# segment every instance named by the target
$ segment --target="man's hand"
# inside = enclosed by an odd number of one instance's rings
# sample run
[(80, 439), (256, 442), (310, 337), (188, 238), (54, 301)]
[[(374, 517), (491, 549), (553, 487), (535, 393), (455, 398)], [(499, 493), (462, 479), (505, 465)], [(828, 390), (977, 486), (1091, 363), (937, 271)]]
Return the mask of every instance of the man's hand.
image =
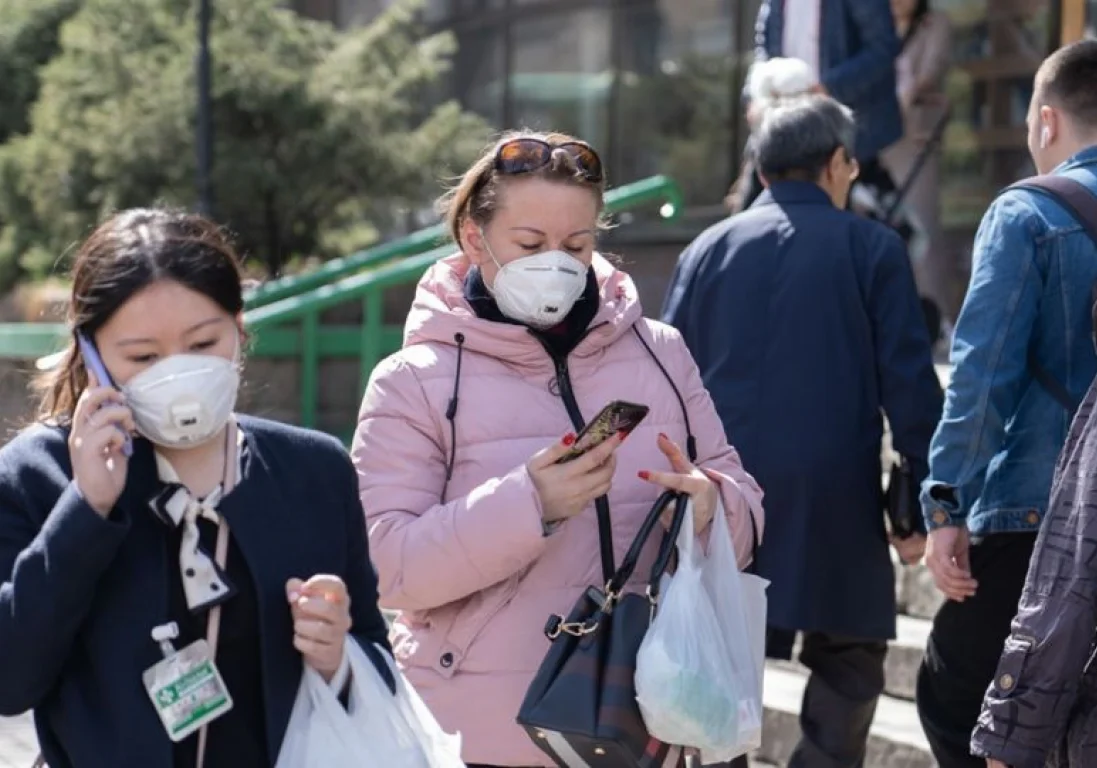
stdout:
[(907, 565), (915, 565), (921, 560), (926, 550), (926, 537), (921, 534), (915, 534), (903, 539), (895, 537), (891, 537), (890, 542), (895, 549), (903, 563)]
[(948, 599), (961, 602), (975, 594), (978, 585), (971, 575), (969, 558), (970, 536), (966, 526), (944, 526), (929, 533), (926, 551), (926, 564), (933, 576), (936, 586)]

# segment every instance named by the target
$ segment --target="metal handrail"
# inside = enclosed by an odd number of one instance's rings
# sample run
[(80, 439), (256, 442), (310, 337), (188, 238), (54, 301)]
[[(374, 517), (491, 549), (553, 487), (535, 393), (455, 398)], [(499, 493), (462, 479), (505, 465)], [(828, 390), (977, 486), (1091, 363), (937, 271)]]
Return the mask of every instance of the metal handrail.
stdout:
[(416, 255), (440, 245), (445, 240), (446, 230), (442, 225), (434, 225), (411, 234), (358, 252), (354, 254), (326, 262), (314, 270), (269, 281), (248, 293), (245, 300), (245, 309), (253, 309), (318, 288), (345, 277), (353, 275), (382, 263), (403, 257)]
[[(364, 389), (376, 363), (398, 344), (400, 328), (383, 324), (383, 292), (388, 289), (414, 282), (436, 261), (454, 252), (454, 245), (440, 245), (444, 229), (439, 225), (382, 246), (332, 262), (306, 275), (280, 280), (250, 295), (244, 317), (246, 327), (257, 334), (254, 355), (298, 355), (300, 362), (301, 425), (310, 427), (316, 424), (319, 384), (319, 369), (322, 356), (358, 357), (360, 365), (360, 388)], [(655, 176), (610, 190), (605, 196), (605, 211), (610, 214), (661, 203), (660, 214), (664, 219), (678, 218), (684, 205), (681, 187), (667, 176)], [(4, 357), (33, 357), (58, 347), (70, 332), (60, 323), (0, 323), (0, 339), (7, 347)], [(326, 310), (356, 300), (362, 302), (362, 322), (357, 328), (337, 327), (321, 328), (320, 315)]]
[[(245, 316), (250, 327), (258, 328), (277, 323), (301, 318), (310, 311), (322, 311), (344, 302), (358, 297), (372, 289), (382, 289), (416, 280), (429, 265), (454, 251), (453, 245), (445, 245), (416, 255), (395, 261), (373, 270), (347, 278), (328, 282), (314, 289), (248, 311)], [(683, 205), (682, 191), (678, 184), (667, 176), (658, 175), (610, 190), (605, 196), (605, 211), (611, 214), (647, 205), (662, 203), (661, 216), (666, 219), (674, 219), (680, 215)]]

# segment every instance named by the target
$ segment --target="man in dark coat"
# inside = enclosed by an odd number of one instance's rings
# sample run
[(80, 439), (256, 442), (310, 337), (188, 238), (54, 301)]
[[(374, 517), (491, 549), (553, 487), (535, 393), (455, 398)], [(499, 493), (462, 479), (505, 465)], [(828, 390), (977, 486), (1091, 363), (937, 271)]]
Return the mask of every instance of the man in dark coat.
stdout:
[[(810, 96), (769, 110), (756, 135), (757, 158), (767, 189), (750, 209), (718, 224), (699, 236), (680, 256), (662, 316), (680, 330), (695, 357), (729, 437), (767, 493), (767, 530), (757, 561), (758, 572), (769, 580), (769, 654), (789, 658), (797, 632), (804, 632), (800, 660), (812, 670), (801, 712), (803, 736), (789, 764), (790, 768), (853, 768), (861, 766), (869, 729), (884, 682), (883, 665), (887, 640), (895, 636), (895, 590), (881, 492), (881, 447), (884, 413), (891, 424), (893, 448), (910, 462), (917, 482), (925, 476), (928, 445), (941, 410), (942, 396), (909, 262), (901, 238), (887, 227), (844, 210), (857, 165), (852, 156), (856, 130), (851, 111), (827, 96)], [(918, 535), (895, 543), (906, 562), (920, 559), (925, 538)]]

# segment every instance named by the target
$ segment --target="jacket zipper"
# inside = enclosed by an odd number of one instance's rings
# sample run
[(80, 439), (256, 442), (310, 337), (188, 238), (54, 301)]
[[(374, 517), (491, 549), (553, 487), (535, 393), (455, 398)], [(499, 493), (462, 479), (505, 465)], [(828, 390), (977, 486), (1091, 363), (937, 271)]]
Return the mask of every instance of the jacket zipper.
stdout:
[[(557, 386), (566, 410), (575, 430), (580, 432), (586, 423), (575, 397), (566, 356), (557, 356), (538, 334), (533, 334), (543, 346), (554, 364)], [(610, 510), (607, 496), (600, 496), (595, 501), (595, 505), (599, 529), (599, 545), (603, 579), (607, 584), (612, 578), (616, 568), (614, 558)], [(605, 323), (588, 328), (575, 345), (577, 346), (592, 332)]]

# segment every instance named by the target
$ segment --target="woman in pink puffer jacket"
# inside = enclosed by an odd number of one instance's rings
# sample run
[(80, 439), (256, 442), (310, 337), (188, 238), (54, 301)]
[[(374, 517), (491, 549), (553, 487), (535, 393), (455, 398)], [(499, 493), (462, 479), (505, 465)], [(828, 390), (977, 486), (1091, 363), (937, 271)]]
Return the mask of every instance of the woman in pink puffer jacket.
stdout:
[[(644, 318), (633, 281), (594, 251), (604, 188), (602, 165), (592, 148), (567, 136), (524, 133), (505, 137), (472, 167), (448, 200), (448, 221), (462, 252), (437, 263), (422, 279), (407, 320), (404, 348), (377, 366), (364, 398), (353, 448), (383, 606), (398, 611), (393, 642), (399, 664), (444, 728), (463, 736), (463, 758), (473, 765), (551, 766), (515, 721), (521, 701), (550, 644), (542, 631), (550, 614), (568, 612), (586, 586), (603, 584), (597, 518), (610, 519), (617, 563), (665, 486), (691, 494), (702, 536), (714, 514), (727, 514), (741, 566), (748, 564), (755, 530), (761, 535), (761, 491), (729, 446), (709, 395), (679, 334), (668, 326)], [(555, 465), (584, 421), (615, 399), (650, 405), (650, 414), (626, 439), (618, 435), (574, 462)], [(692, 431), (699, 462), (693, 467), (681, 449)], [(636, 571), (644, 574), (654, 558), (654, 539)]]

